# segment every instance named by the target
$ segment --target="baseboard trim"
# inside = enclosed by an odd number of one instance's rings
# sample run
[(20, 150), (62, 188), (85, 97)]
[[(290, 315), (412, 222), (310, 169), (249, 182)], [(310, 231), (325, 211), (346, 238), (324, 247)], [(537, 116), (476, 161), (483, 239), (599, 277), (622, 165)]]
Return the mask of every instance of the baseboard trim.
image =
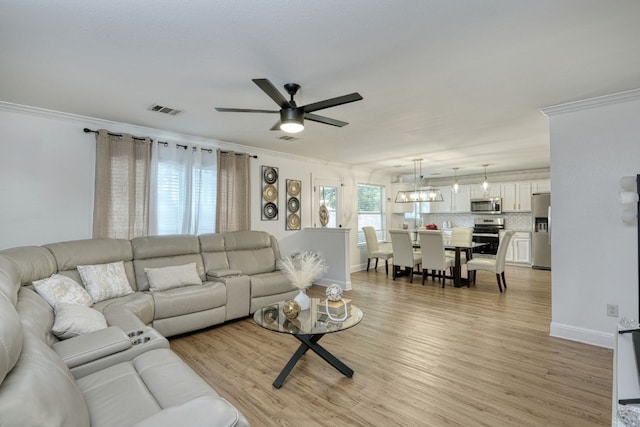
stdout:
[(552, 322), (550, 328), (550, 336), (588, 344), (613, 349), (615, 344), (615, 337), (613, 333), (609, 334), (605, 333), (558, 323)]

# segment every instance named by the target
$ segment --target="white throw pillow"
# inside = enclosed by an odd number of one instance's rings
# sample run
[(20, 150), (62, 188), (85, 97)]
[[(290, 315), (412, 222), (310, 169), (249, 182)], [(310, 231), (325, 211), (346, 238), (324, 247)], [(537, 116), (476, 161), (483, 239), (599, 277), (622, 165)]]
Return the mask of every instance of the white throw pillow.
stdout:
[(55, 274), (45, 279), (34, 281), (33, 285), (37, 293), (44, 299), (55, 309), (57, 303), (68, 303), (86, 306), (91, 306), (93, 302), (91, 297), (81, 285), (71, 278), (60, 274)]
[(101, 329), (107, 328), (107, 323), (102, 313), (90, 307), (74, 304), (61, 302), (56, 305), (55, 312), (55, 320), (52, 329), (53, 334), (62, 339), (67, 339)]
[(150, 291), (161, 291), (188, 285), (201, 285), (202, 283), (196, 267), (196, 262), (188, 264), (175, 266), (171, 266), (159, 268), (145, 268), (144, 270), (149, 281)]
[(113, 298), (124, 296), (133, 293), (132, 289), (127, 278), (123, 261), (113, 263), (94, 265), (76, 266), (81, 277), (85, 287), (92, 299), (94, 303)]

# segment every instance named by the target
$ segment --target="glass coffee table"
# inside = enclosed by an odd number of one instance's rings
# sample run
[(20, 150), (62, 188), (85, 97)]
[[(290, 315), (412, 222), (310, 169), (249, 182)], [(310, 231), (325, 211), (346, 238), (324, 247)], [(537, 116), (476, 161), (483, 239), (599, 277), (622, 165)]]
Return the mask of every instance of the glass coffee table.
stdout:
[(342, 309), (330, 316), (319, 311), (324, 308), (323, 300), (316, 298), (311, 298), (311, 305), (309, 310), (301, 311), (297, 319), (287, 319), (282, 310), (285, 302), (283, 301), (260, 308), (254, 314), (254, 320), (259, 326), (272, 331), (292, 335), (299, 340), (301, 344), (273, 383), (274, 388), (280, 388), (288, 375), (301, 357), (310, 349), (347, 377), (352, 377), (354, 371), (342, 362), (317, 342), (326, 334), (340, 332), (359, 324), (363, 317), (363, 312), (356, 306), (350, 303), (346, 318)]

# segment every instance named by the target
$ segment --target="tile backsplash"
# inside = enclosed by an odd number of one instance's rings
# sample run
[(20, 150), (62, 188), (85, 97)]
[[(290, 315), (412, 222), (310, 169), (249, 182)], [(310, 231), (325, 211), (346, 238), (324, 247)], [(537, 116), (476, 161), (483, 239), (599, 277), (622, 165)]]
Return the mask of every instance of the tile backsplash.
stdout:
[[(444, 221), (450, 221), (452, 227), (473, 227), (475, 218), (482, 215), (467, 213), (436, 213), (432, 214), (422, 214), (422, 221), (423, 225), (434, 223), (441, 229)], [(505, 213), (499, 216), (505, 218), (505, 229), (509, 230), (524, 231), (531, 231), (532, 227), (532, 214), (529, 212), (521, 213)], [(407, 222), (412, 229), (414, 222), (412, 217), (401, 221)]]

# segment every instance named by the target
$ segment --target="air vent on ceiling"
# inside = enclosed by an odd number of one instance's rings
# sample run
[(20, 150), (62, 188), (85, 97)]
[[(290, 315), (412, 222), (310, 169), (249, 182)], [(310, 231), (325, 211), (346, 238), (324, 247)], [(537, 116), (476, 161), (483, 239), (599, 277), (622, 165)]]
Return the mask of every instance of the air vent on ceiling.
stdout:
[(278, 139), (286, 141), (296, 141), (300, 139), (292, 136), (286, 135), (282, 135), (284, 136), (280, 136)]
[(170, 115), (175, 116), (179, 115), (183, 113), (183, 111), (168, 107), (156, 104), (153, 104), (149, 109), (149, 111), (152, 111)]

